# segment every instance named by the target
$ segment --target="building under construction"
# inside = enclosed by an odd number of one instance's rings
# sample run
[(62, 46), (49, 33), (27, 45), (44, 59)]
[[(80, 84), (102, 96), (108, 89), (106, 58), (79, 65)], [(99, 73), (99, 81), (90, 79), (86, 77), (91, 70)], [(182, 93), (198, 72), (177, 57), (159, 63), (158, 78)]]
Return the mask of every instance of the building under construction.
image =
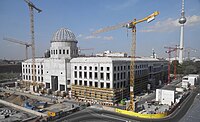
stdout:
[[(129, 97), (130, 75), (130, 58), (126, 57), (80, 57), (78, 58), (74, 58), (70, 61), (71, 63), (71, 69), (72, 75), (71, 73), (72, 89), (72, 95), (82, 100), (99, 103), (112, 105), (112, 104), (120, 101), (121, 99)], [(147, 89), (148, 83), (153, 88), (159, 85), (159, 81), (165, 82), (167, 79), (167, 62), (162, 60), (150, 58), (136, 58), (135, 73), (135, 87), (134, 92), (135, 94), (143, 92)]]
[[(112, 54), (111, 57), (106, 56), (96, 57), (79, 57), (78, 52), (77, 41), (74, 34), (69, 29), (61, 28), (54, 35), (51, 41), (51, 46), (49, 51), (47, 51), (45, 58), (36, 58), (34, 67), (31, 59), (25, 60), (22, 64), (22, 80), (25, 82), (32, 82), (33, 76), (33, 67), (35, 70), (35, 79), (36, 83), (40, 83), (44, 84), (44, 88), (50, 89), (53, 91), (68, 91), (66, 92), (72, 91), (72, 95), (80, 99), (84, 100), (109, 104), (115, 103), (124, 98), (129, 96), (130, 65), (131, 58), (126, 56), (116, 55)], [(135, 94), (147, 89), (148, 83), (153, 88), (160, 83), (164, 83), (167, 79), (167, 61), (153, 58), (136, 58), (135, 71)]]

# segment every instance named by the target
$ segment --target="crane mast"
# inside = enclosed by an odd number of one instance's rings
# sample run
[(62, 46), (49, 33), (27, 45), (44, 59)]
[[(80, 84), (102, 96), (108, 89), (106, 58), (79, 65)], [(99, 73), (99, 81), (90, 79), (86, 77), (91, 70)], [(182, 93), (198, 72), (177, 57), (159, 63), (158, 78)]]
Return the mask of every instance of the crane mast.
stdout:
[(173, 62), (174, 64), (174, 79), (178, 78), (177, 77), (177, 70), (176, 72), (177, 67), (176, 69), (177, 64), (176, 59), (177, 55), (177, 51), (179, 48), (177, 46), (176, 44), (176, 47), (163, 47), (169, 50), (165, 52), (168, 53), (168, 85), (170, 82), (170, 62), (171, 56), (171, 52), (174, 52), (175, 61)]
[(41, 10), (34, 5), (33, 3), (28, 0), (23, 0), (28, 4), (30, 15), (30, 31), (31, 35), (32, 49), (32, 68), (33, 68), (32, 72), (33, 70), (32, 75), (33, 76), (32, 79), (33, 83), (35, 83), (35, 72), (36, 74), (35, 69), (35, 45), (34, 30), (34, 13), (33, 9), (35, 9), (39, 14), (41, 11), (43, 10)]
[(124, 27), (125, 27), (132, 30), (132, 39), (131, 54), (130, 71), (130, 103), (127, 109), (127, 110), (132, 111), (136, 110), (135, 109), (134, 104), (134, 89), (135, 83), (134, 85), (135, 75), (135, 60), (136, 44), (136, 24), (140, 23), (145, 21), (150, 22), (155, 19), (155, 18), (159, 13), (160, 12), (156, 11), (155, 12), (148, 16), (142, 19), (136, 21), (136, 19), (132, 20), (134, 21), (128, 21), (130, 22), (120, 24), (113, 26), (111, 26), (97, 30), (98, 31), (93, 32), (93, 34), (97, 34), (109, 31), (118, 29)]
[(25, 45), (25, 60), (28, 59), (28, 47), (29, 47), (33, 45), (26, 42), (17, 40), (16, 39), (8, 38), (5, 37), (5, 38), (2, 39), (4, 40), (15, 43), (22, 45)]

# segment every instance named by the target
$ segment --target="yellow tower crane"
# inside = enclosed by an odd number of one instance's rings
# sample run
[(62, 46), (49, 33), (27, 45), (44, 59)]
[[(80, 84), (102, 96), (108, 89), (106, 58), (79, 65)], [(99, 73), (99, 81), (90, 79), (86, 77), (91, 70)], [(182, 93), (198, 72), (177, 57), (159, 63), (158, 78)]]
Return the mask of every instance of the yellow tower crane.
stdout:
[(125, 23), (120, 24), (113, 26), (111, 26), (97, 30), (98, 31), (93, 32), (93, 34), (97, 34), (109, 31), (118, 29), (124, 27), (129, 28), (127, 29), (132, 29), (132, 40), (131, 55), (130, 72), (130, 103), (127, 109), (127, 110), (132, 111), (136, 110), (135, 109), (134, 102), (134, 88), (135, 72), (135, 60), (136, 44), (136, 24), (146, 21), (149, 23), (150, 22), (154, 20), (157, 15), (159, 15), (159, 13), (160, 12), (156, 11), (154, 13), (142, 19), (138, 20), (134, 19), (133, 21), (129, 21)]
[(32, 2), (28, 0), (24, 0), (28, 5), (30, 13), (30, 29), (31, 35), (32, 49), (32, 66), (33, 70), (32, 75), (33, 76), (32, 79), (33, 83), (35, 83), (35, 45), (34, 30), (34, 13), (33, 9), (35, 9), (39, 14), (41, 11), (43, 10), (41, 10), (35, 6)]

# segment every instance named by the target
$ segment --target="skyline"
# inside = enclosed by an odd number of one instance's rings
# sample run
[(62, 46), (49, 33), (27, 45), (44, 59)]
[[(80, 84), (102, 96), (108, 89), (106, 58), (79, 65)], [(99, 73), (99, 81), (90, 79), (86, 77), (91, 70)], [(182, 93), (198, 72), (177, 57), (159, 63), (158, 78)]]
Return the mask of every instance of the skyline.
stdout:
[[(90, 54), (102, 52), (105, 50), (110, 50), (114, 52), (130, 52), (131, 35), (130, 30), (127, 38), (127, 29), (120, 29), (100, 34), (96, 36), (91, 35), (92, 32), (101, 28), (113, 25), (131, 20), (135, 18), (141, 19), (158, 10), (160, 13), (152, 23), (142, 23), (137, 25), (137, 29), (136, 52), (137, 56), (151, 56), (153, 47), (158, 57), (165, 57), (169, 56), (165, 52), (164, 46), (174, 46), (180, 42), (180, 24), (178, 23), (181, 13), (181, 0), (158, 1), (130, 0), (125, 1), (121, 0), (108, 0), (110, 1), (102, 0), (103, 1), (91, 0), (84, 1), (78, 0), (59, 0), (55, 1), (53, 0), (49, 1), (31, 0), (38, 8), (43, 9), (41, 13), (34, 12), (35, 20), (35, 34), (36, 56), (43, 56), (46, 49), (49, 49), (51, 40), (55, 32), (62, 27), (70, 29), (75, 34), (78, 41), (78, 46), (82, 48), (95, 48), (95, 51), (83, 51)], [(25, 55), (25, 47), (23, 46), (8, 42), (3, 40), (3, 37), (9, 37), (21, 40), (30, 40), (30, 25), (29, 10), (27, 4), (22, 0), (15, 1), (7, 0), (2, 0), (0, 3), (0, 18), (1, 16), (0, 25), (1, 26), (0, 33), (0, 59), (24, 59)], [(199, 50), (195, 53), (191, 51), (191, 57), (193, 56), (200, 57), (199, 48), (200, 42), (197, 35), (200, 33), (200, 0), (192, 0), (194, 1), (185, 0), (185, 13), (187, 20), (185, 27), (185, 42), (184, 47), (189, 47)], [(31, 53), (29, 48), (29, 57), (31, 57)]]

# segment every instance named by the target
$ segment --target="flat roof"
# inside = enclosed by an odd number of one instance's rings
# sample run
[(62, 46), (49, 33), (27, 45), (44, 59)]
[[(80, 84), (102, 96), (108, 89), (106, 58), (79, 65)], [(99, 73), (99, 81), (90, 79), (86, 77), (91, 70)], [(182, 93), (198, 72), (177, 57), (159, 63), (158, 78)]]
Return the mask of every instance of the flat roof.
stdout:
[[(132, 59), (129, 57), (79, 57), (71, 59), (70, 63), (71, 62), (73, 63), (80, 62), (106, 62), (121, 61), (129, 61)], [(149, 62), (154, 61), (155, 63), (155, 61), (159, 62), (160, 61), (164, 61), (166, 60), (162, 60), (149, 57), (143, 57), (139, 58), (135, 58), (136, 63), (137, 62), (144, 61), (151, 61)]]

